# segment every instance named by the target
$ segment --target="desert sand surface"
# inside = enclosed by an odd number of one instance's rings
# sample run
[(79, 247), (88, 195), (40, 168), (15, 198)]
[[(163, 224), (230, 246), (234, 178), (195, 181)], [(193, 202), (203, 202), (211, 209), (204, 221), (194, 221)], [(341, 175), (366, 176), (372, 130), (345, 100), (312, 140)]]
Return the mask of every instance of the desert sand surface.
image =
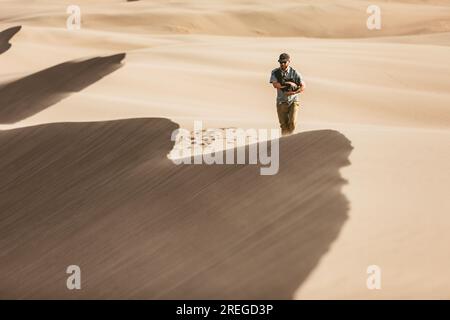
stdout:
[[(450, 2), (442, 0), (378, 1), (351, 0), (271, 1), (266, 0), (162, 1), (77, 0), (82, 16), (81, 30), (66, 30), (68, 1), (35, 0), (0, 1), (0, 298), (95, 298), (198, 299), (450, 299), (450, 232)], [(171, 135), (176, 128), (193, 129), (194, 120), (202, 120), (205, 128), (278, 128), (274, 90), (269, 83), (270, 71), (277, 67), (278, 54), (289, 52), (292, 66), (303, 75), (307, 88), (300, 98), (299, 124), (294, 134), (280, 139), (280, 167), (277, 175), (261, 176), (256, 165), (175, 165), (167, 156), (174, 146)], [(70, 265), (79, 265), (82, 271), (82, 290), (67, 290), (65, 269)], [(379, 4), (382, 16), (382, 30), (367, 30), (368, 5)], [(381, 267), (381, 290), (369, 290), (366, 285), (368, 265)]]

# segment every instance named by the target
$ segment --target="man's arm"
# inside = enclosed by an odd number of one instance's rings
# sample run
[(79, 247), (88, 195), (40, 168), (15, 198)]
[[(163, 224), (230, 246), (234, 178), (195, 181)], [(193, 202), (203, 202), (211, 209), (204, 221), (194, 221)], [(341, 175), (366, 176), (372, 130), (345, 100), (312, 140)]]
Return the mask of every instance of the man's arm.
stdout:
[(302, 81), (299, 86), (297, 91), (299, 92), (297, 93), (301, 93), (304, 92), (305, 87), (305, 83), (306, 82)]
[(289, 91), (284, 94), (286, 95), (292, 95), (304, 92), (305, 87), (305, 83), (303, 82), (301, 82), (297, 90), (295, 91)]
[(285, 87), (280, 84), (282, 83), (279, 83), (274, 71), (272, 71), (271, 76), (269, 82), (272, 83), (273, 87), (276, 89), (281, 89)]
[(281, 89), (285, 87), (283, 86), (279, 83), (280, 82), (275, 81), (273, 82), (272, 83), (273, 87), (277, 89)]
[(295, 83), (291, 82), (292, 85), (298, 85), (298, 89), (295, 91), (286, 92), (285, 94), (288, 95), (292, 95), (304, 92), (305, 86), (305, 82), (304, 82), (300, 73), (298, 73), (294, 70), (295, 73), (294, 74)]

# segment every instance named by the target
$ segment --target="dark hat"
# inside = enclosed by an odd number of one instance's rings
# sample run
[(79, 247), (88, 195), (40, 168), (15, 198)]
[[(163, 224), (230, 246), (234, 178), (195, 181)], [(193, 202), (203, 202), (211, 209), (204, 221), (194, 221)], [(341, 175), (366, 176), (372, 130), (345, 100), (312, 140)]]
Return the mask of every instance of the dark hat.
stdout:
[(281, 53), (283, 54), (280, 54), (278, 61), (279, 62), (283, 61), (287, 61), (291, 59), (290, 58), (289, 54), (285, 53)]

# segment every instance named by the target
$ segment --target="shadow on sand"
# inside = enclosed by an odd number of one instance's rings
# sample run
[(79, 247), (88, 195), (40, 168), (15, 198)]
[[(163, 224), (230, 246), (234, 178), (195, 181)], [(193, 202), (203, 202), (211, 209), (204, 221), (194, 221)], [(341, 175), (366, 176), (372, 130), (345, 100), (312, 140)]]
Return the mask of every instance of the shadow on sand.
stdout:
[(121, 67), (126, 54), (122, 53), (104, 57), (96, 57), (91, 59), (71, 61), (60, 64), (8, 83), (0, 85), (0, 124), (9, 124), (17, 122), (27, 118), (60, 101), (71, 94), (80, 91)]
[(9, 42), (12, 37), (21, 30), (21, 26), (16, 26), (7, 29), (1, 32), (0, 33), (0, 54), (4, 53), (5, 52), (11, 48), (11, 44)]
[[(166, 157), (173, 145), (170, 136), (178, 125), (162, 117), (101, 122), (48, 124), (0, 132), (0, 298), (126, 298), (289, 299), (312, 271), (337, 237), (347, 218), (348, 202), (340, 189), (345, 182), (338, 171), (349, 163), (348, 157), (352, 149), (350, 141), (338, 132), (330, 130), (304, 132), (280, 140), (280, 169), (277, 175), (261, 176), (257, 165), (175, 165)], [(82, 290), (69, 291), (66, 287), (68, 265), (80, 265), (82, 272)]]

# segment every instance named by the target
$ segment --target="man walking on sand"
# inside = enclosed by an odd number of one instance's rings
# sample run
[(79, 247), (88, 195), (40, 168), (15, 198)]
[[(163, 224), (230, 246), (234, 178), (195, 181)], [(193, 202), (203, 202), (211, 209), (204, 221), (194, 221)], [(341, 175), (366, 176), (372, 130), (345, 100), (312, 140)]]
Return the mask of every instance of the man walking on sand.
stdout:
[(272, 83), (273, 87), (277, 89), (277, 97), (276, 101), (277, 111), (279, 121), (282, 133), (282, 135), (292, 134), (295, 129), (297, 118), (297, 114), (299, 107), (298, 94), (304, 91), (305, 85), (304, 81), (302, 79), (301, 74), (297, 73), (293, 68), (289, 66), (290, 60), (290, 56), (286, 53), (281, 53), (278, 60), (280, 67), (273, 70), (272, 71), (270, 79), (270, 83)]

